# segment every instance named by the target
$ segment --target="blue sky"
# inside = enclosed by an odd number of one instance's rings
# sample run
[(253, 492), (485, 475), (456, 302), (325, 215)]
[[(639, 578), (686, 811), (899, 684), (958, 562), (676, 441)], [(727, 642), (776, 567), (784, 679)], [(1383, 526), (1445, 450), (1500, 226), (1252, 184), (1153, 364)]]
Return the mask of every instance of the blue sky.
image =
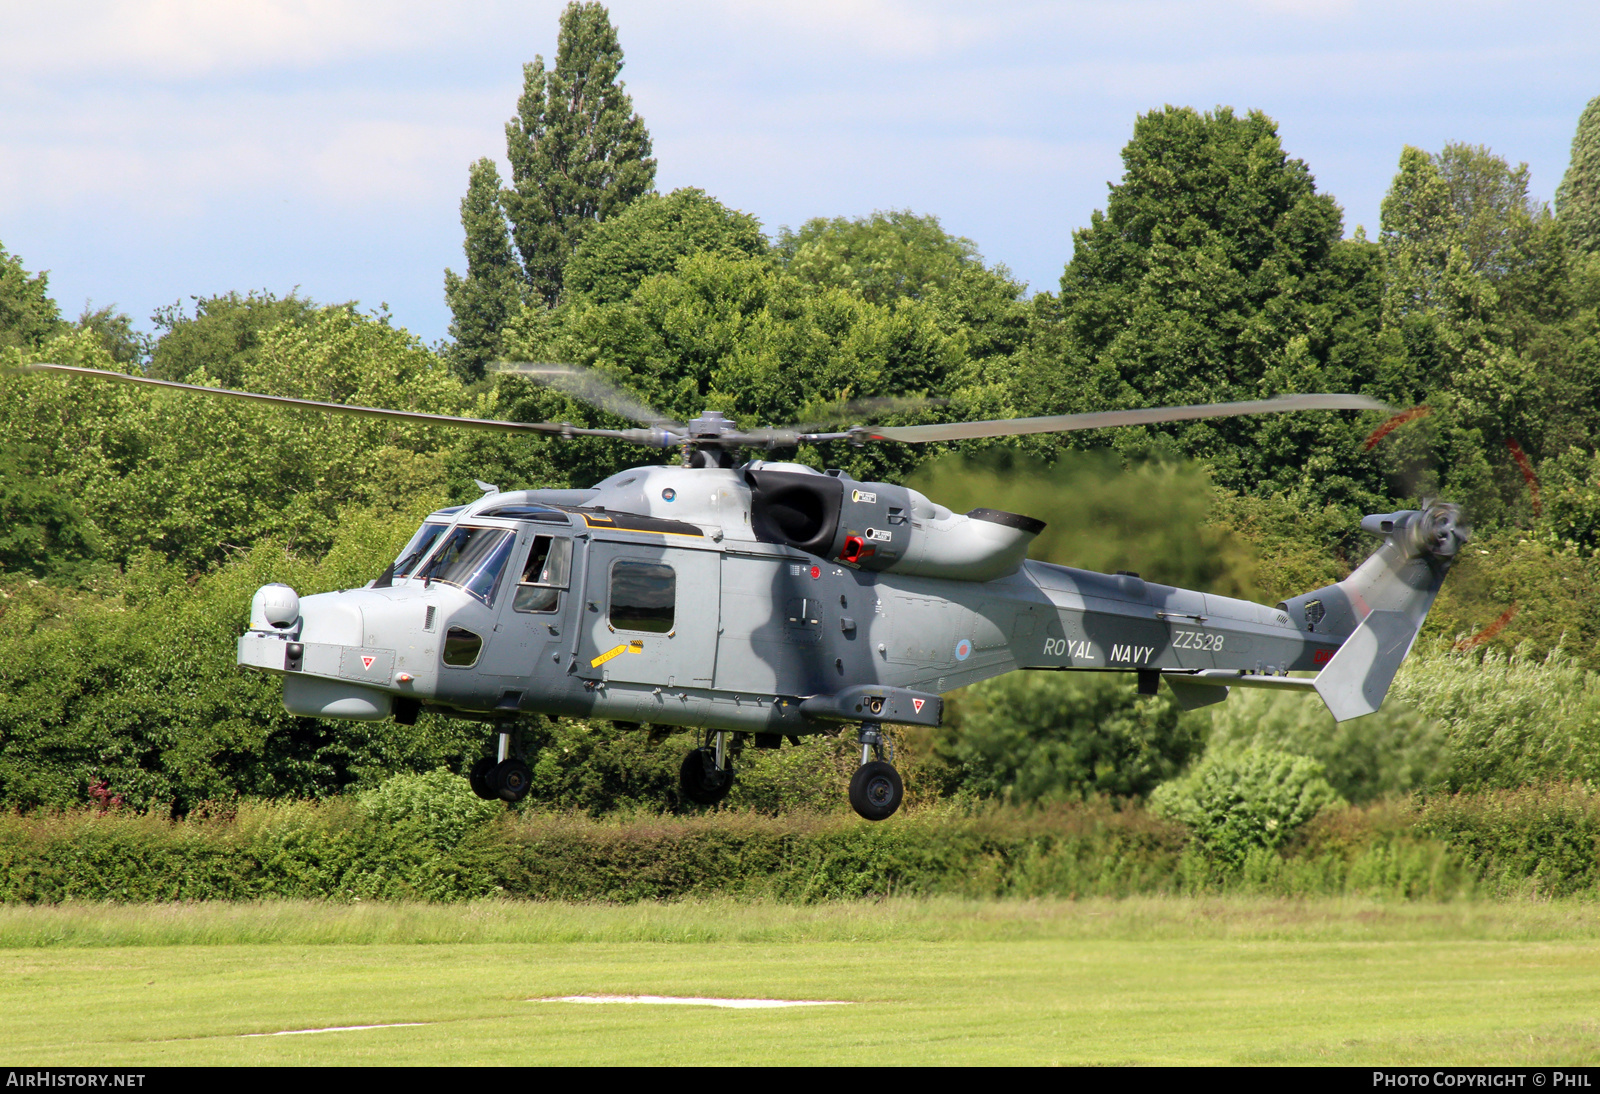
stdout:
[[(1156, 2), (899, 3), (888, 0), (617, 2), (609, 5), (627, 57), (624, 79), (654, 138), (660, 189), (694, 185), (760, 218), (770, 234), (813, 216), (856, 216), (891, 207), (933, 214), (1035, 288), (1055, 288), (1074, 230), (1101, 207), (1137, 114), (1167, 104), (1262, 110), (1277, 120), (1284, 144), (1344, 206), (1347, 225), (1376, 233), (1379, 205), (1405, 143), (1436, 151), (1447, 139), (1480, 143), (1531, 168), (1535, 196), (1552, 198), (1582, 106), (1600, 92), (1600, 6), (1593, 3)], [(195, 295), (256, 288), (391, 307), (396, 321), (432, 343), (446, 334), (443, 269), (462, 266), (458, 205), (473, 158), (504, 155), (503, 124), (513, 111), (524, 61), (554, 54), (560, 0), (446, 5), (298, 0), (4, 3), (0, 52), (0, 244), (49, 277), (64, 312), (114, 303), (145, 325), (153, 308)]]

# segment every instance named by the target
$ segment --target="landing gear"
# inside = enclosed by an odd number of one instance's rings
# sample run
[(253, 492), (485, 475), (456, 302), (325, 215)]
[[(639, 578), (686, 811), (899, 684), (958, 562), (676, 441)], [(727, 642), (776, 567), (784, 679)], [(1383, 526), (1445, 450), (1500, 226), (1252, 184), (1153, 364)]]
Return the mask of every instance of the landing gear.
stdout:
[(734, 768), (727, 755), (725, 733), (716, 731), (714, 748), (709, 744), (687, 753), (680, 769), (680, 786), (685, 798), (698, 805), (715, 805), (726, 797), (733, 783)]
[(498, 796), (496, 792), (490, 788), (487, 778), (490, 771), (495, 767), (497, 762), (494, 758), (485, 756), (476, 761), (470, 770), (468, 776), (469, 783), (474, 793), (480, 798), (486, 800), (495, 800)]
[(473, 792), (484, 800), (502, 800), (513, 804), (523, 799), (531, 789), (532, 769), (523, 761), (510, 756), (510, 731), (500, 731), (497, 756), (480, 758), (469, 771), (468, 779)]
[(863, 723), (858, 738), (862, 746), (862, 762), (850, 783), (849, 796), (852, 807), (864, 820), (879, 821), (886, 819), (897, 811), (903, 799), (904, 792), (903, 781), (894, 767), (883, 759), (884, 741), (880, 728), (876, 723)]

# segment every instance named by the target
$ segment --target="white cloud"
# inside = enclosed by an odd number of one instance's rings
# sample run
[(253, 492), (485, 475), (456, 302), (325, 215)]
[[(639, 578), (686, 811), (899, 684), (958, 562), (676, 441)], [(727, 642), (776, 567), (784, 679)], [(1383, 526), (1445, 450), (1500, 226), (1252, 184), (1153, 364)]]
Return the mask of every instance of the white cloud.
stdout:
[[(455, 6), (415, 0), (116, 0), (59, 0), (6, 4), (6, 33), (0, 47), (0, 63), (11, 76), (123, 74), (158, 80), (180, 80), (299, 69), (425, 48), (435, 51), (480, 31), (511, 5), (480, 5), (466, 18)], [(547, 0), (535, 6), (559, 11), (559, 4)]]

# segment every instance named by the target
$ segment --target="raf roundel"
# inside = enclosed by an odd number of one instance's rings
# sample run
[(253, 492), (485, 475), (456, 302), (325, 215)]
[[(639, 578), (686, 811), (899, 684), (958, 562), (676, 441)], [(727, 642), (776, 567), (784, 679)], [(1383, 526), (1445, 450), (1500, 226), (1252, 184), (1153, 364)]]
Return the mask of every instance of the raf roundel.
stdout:
[(664, 501), (669, 502), (669, 503), (675, 501), (676, 493), (675, 489), (669, 487), (662, 490), (661, 495)]
[(970, 640), (966, 639), (961, 639), (956, 644), (954, 653), (957, 661), (965, 661), (970, 655), (972, 651), (972, 646)]

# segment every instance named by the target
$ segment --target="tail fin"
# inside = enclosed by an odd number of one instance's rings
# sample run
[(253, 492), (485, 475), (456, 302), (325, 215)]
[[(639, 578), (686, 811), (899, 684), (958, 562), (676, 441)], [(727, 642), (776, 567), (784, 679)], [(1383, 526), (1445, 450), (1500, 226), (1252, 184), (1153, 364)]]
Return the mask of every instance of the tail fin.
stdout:
[(1471, 529), (1455, 504), (1434, 502), (1421, 511), (1408, 511), (1364, 517), (1362, 529), (1384, 537), (1384, 544), (1343, 581), (1284, 602), (1279, 607), (1317, 633), (1344, 636), (1343, 644), (1315, 679), (1315, 688), (1336, 720), (1341, 721), (1377, 712), (1399, 667), (1410, 650), (1458, 551), (1470, 539)]

